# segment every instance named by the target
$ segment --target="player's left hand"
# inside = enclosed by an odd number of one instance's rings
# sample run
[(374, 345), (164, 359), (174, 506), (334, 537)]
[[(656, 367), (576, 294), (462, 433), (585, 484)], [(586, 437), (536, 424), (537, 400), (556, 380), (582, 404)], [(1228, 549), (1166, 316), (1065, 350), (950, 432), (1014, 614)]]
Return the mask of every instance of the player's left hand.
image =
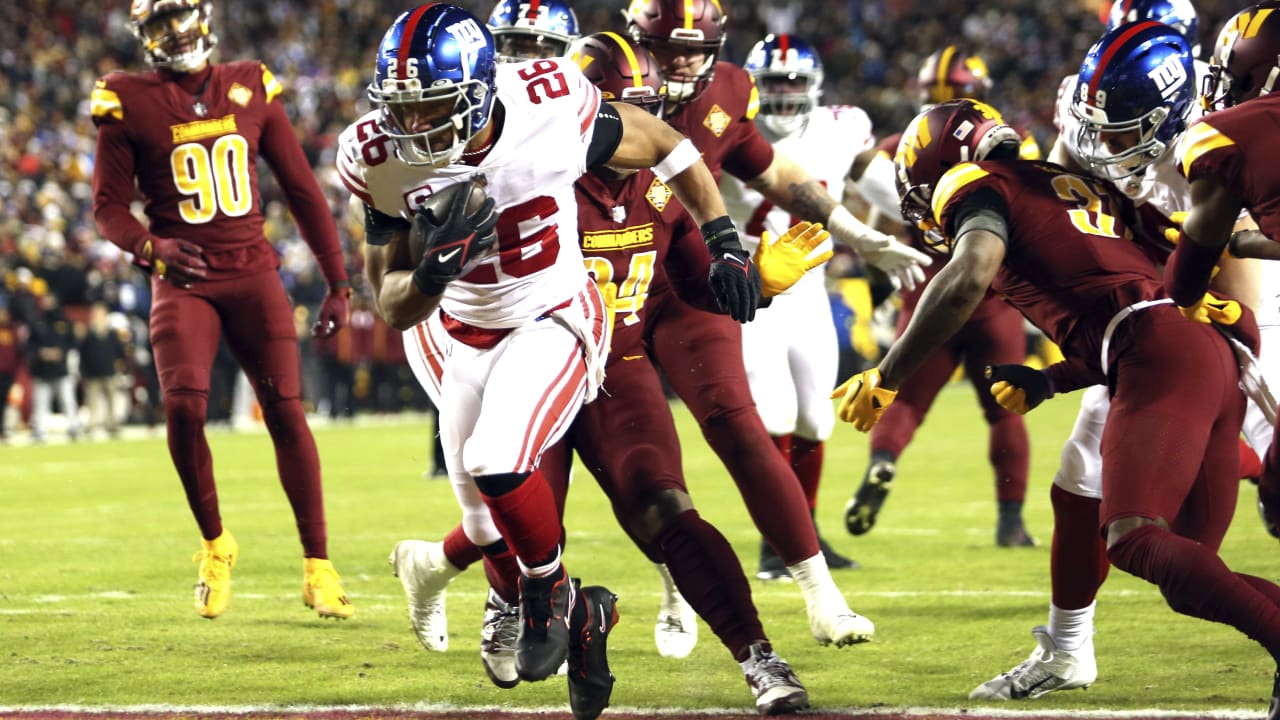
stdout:
[(768, 231), (764, 232), (753, 260), (759, 271), (762, 283), (761, 293), (763, 297), (773, 297), (787, 290), (809, 271), (830, 259), (834, 252), (830, 249), (812, 257), (809, 256), (831, 236), (820, 224), (801, 221), (788, 230), (773, 243)]
[(736, 229), (728, 217), (724, 216), (703, 225), (702, 230), (711, 258), (711, 264), (708, 282), (719, 306), (738, 322), (743, 323), (753, 320), (760, 297), (761, 281), (759, 272), (742, 246)]
[(1241, 308), (1238, 302), (1234, 300), (1218, 298), (1209, 293), (1205, 293), (1195, 304), (1188, 307), (1179, 306), (1179, 310), (1187, 319), (1204, 324), (1216, 323), (1222, 325), (1233, 325), (1238, 322), (1242, 314)]
[(1023, 416), (1053, 395), (1048, 378), (1042, 371), (1021, 364), (999, 364), (986, 367), (984, 373), (986, 379), (991, 382), (989, 392), (1002, 408)]
[(926, 254), (899, 241), (892, 236), (882, 233), (874, 232), (866, 236), (849, 238), (845, 241), (868, 263), (884, 272), (890, 279), (896, 289), (901, 288), (909, 291), (925, 281), (924, 268), (932, 264), (932, 259)]
[(330, 288), (323, 301), (316, 320), (311, 329), (311, 336), (318, 338), (328, 338), (337, 333), (340, 329), (349, 325), (350, 321), (350, 284), (346, 282), (340, 282)]
[(897, 391), (880, 387), (881, 377), (879, 368), (873, 368), (851, 377), (832, 392), (830, 399), (838, 399), (837, 416), (842, 421), (852, 423), (858, 431), (867, 432), (875, 426), (885, 411), (896, 399)]

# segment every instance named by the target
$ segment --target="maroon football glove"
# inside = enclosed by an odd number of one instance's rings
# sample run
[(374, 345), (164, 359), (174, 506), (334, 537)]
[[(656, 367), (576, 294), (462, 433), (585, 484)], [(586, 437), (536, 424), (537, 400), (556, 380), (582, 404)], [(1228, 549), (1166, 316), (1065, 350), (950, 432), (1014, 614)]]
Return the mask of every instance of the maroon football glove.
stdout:
[(327, 338), (337, 333), (340, 329), (349, 325), (350, 315), (350, 284), (345, 282), (340, 282), (330, 289), (323, 302), (315, 322), (311, 329), (312, 336), (318, 338)]
[(206, 277), (208, 267), (202, 256), (202, 250), (200, 246), (185, 240), (172, 238), (155, 238), (145, 242), (139, 255), (153, 267), (161, 279), (165, 279), (179, 285), (186, 285)]

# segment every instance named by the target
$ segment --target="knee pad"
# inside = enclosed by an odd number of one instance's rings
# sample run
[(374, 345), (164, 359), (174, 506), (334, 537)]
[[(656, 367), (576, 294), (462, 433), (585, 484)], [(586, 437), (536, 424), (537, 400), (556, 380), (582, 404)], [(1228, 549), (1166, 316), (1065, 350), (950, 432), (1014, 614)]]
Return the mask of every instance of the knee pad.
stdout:
[(163, 401), (166, 415), (171, 423), (187, 426), (203, 426), (207, 416), (207, 392), (176, 390), (165, 393)]
[(646, 542), (653, 542), (662, 530), (684, 513), (695, 508), (688, 494), (680, 490), (666, 489), (649, 498), (648, 502), (643, 503), (634, 510), (629, 524), (637, 537)]
[(262, 406), (263, 420), (269, 431), (275, 433), (280, 430), (292, 427), (305, 426), (306, 421), (305, 414), (300, 400), (296, 398), (286, 398), (267, 403)]

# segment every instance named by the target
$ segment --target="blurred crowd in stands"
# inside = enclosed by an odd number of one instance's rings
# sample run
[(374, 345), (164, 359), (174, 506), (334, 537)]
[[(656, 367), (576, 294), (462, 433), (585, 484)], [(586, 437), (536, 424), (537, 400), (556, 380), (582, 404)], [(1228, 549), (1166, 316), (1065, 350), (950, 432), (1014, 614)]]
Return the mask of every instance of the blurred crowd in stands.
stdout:
[[(95, 78), (116, 69), (142, 70), (142, 56), (128, 23), (129, 2), (110, 0), (87, 7), (71, 0), (24, 0), (0, 4), (0, 322), (0, 399), (11, 398), (7, 424), (0, 411), (0, 438), (23, 421), (39, 439), (51, 405), (66, 416), (60, 426), (76, 436), (92, 428), (114, 433), (122, 422), (157, 423), (160, 404), (147, 341), (149, 279), (95, 232), (90, 202), (95, 132), (86, 108)], [(368, 108), (364, 96), (378, 39), (405, 3), (352, 0), (215, 1), (215, 29), (221, 41), (216, 59), (261, 58), (284, 83), (290, 115), (337, 218), (356, 287), (352, 328), (322, 345), (301, 332), (324, 295), (324, 284), (267, 170), (261, 173), (266, 232), (280, 254), (282, 277), (295, 302), (308, 405), (333, 416), (427, 405), (405, 365), (400, 339), (373, 314), (361, 274), (361, 228), (349, 218), (348, 195), (336, 177), (333, 148), (341, 128)], [(815, 41), (826, 63), (825, 102), (857, 104), (869, 112), (881, 136), (900, 130), (916, 111), (911, 81), (923, 57), (944, 44), (963, 43), (984, 56), (995, 80), (994, 101), (1016, 125), (1030, 129), (1047, 148), (1053, 136), (1052, 111), (1059, 79), (1072, 71), (1103, 29), (1099, 13), (1110, 4), (1094, 0), (727, 0), (730, 34), (722, 59), (741, 63), (749, 47), (767, 32), (793, 32)], [(583, 0), (575, 4), (583, 31), (624, 30), (621, 0)], [(229, 419), (237, 412), (235, 360), (220, 354), (210, 419)], [(1199, 3), (1203, 44), (1209, 47), (1222, 19), (1244, 4), (1213, 0)], [(468, 0), (457, 3), (486, 18), (493, 4)], [(89, 410), (66, 413), (79, 402)]]

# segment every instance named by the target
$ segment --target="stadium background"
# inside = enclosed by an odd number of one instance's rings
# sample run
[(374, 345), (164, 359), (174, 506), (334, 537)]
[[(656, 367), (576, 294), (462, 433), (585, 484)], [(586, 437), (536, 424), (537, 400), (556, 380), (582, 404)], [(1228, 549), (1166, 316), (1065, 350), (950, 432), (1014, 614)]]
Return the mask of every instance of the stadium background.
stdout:
[[(86, 108), (94, 79), (113, 70), (143, 68), (142, 55), (128, 25), (128, 2), (112, 1), (87, 6), (72, 0), (23, 0), (0, 5), (0, 292), (0, 331), (20, 341), (6, 353), (0, 342), (0, 374), (17, 374), (8, 428), (21, 427), (30, 414), (28, 375), (31, 327), (45, 320), (41, 296), (52, 295), (81, 336), (97, 303), (109, 312), (110, 332), (123, 340), (117, 383), (129, 420), (154, 425), (160, 421), (158, 389), (146, 344), (149, 282), (94, 230), (91, 201), (94, 130)], [(995, 80), (993, 101), (1016, 125), (1030, 129), (1046, 148), (1053, 138), (1052, 109), (1059, 78), (1072, 71), (1102, 30), (1103, 2), (1044, 0), (844, 0), (768, 0), (728, 4), (729, 36), (721, 59), (740, 63), (751, 45), (767, 32), (793, 32), (816, 42), (826, 65), (825, 102), (857, 104), (869, 112), (881, 137), (900, 129), (914, 113), (911, 79), (924, 56), (947, 43), (964, 43), (984, 57)], [(286, 85), (285, 99), (304, 148), (331, 202), (356, 285), (352, 329), (321, 345), (300, 334), (307, 402), (331, 415), (427, 406), (404, 364), (398, 336), (372, 314), (362, 276), (359, 228), (348, 219), (347, 198), (333, 167), (335, 139), (346, 124), (368, 108), (364, 96), (374, 50), (383, 30), (406, 5), (386, 2), (278, 0), (274, 2), (214, 2), (214, 20), (221, 59), (261, 58)], [(281, 256), (281, 274), (298, 309), (299, 329), (324, 296), (324, 284), (268, 172), (263, 172), (262, 195), (267, 235)], [(215, 421), (248, 412), (234, 407), (235, 361), (224, 351), (217, 362), (210, 414)], [(581, 0), (575, 3), (583, 33), (624, 28), (620, 1)], [(1209, 47), (1221, 21), (1245, 3), (1205, 0), (1198, 3), (1202, 44)], [(493, 4), (462, 1), (462, 5), (486, 18)], [(850, 312), (841, 312), (836, 323), (847, 329)]]

